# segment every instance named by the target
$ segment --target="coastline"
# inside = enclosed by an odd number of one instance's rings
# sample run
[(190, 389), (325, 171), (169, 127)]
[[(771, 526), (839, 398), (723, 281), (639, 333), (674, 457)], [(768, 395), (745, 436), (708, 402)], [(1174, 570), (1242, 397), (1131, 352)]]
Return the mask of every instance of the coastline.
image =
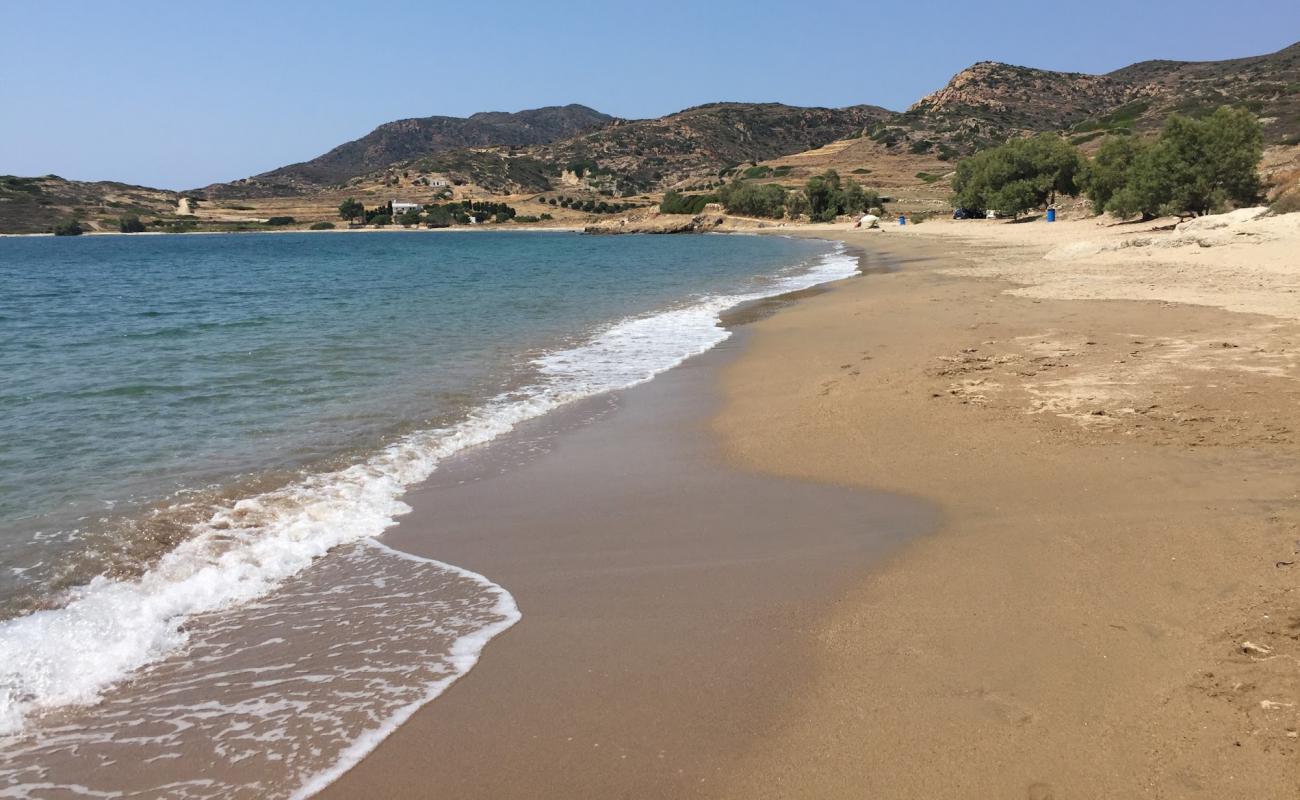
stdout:
[[(414, 511), (384, 537), (386, 545), (419, 555), (431, 553), (506, 585), (522, 611), (523, 621), (491, 644), (480, 663), (434, 703), (416, 714), (318, 797), (426, 797), (430, 791), (471, 797), (712, 796), (725, 769), (771, 729), (808, 666), (809, 632), (825, 613), (835, 587), (847, 589), (861, 570), (936, 523), (932, 507), (913, 498), (750, 474), (723, 467), (707, 426), (717, 407), (716, 380), (721, 369), (744, 350), (743, 333), (638, 387), (588, 400), (533, 421), (488, 447), (453, 459), (407, 498)], [(774, 304), (769, 299), (739, 312), (751, 318), (763, 318)]]
[[(1284, 242), (1198, 235), (1191, 250), (1098, 247), (1090, 256), (1053, 261), (1047, 255), (1091, 226), (929, 225), (860, 233), (818, 225), (751, 232), (840, 240), (869, 274), (750, 302), (722, 314), (734, 337), (641, 385), (585, 400), (525, 423), (490, 446), (455, 457), (409, 495), (415, 511), (383, 537), (383, 544), (490, 576), (517, 597), (524, 615), (440, 701), (417, 712), (320, 796), (426, 796), (430, 786), (470, 797), (632, 795), (715, 797), (874, 796), (1281, 796), (1297, 784), (1297, 641), (1293, 589), (1300, 520), (1293, 481), (1300, 412), (1297, 307), (1284, 301), (1294, 273)], [(1275, 270), (1272, 285), (1247, 282), (1238, 264), (1243, 246), (1257, 271)]]
[[(719, 310), (746, 298), (764, 297), (769, 292), (776, 292), (809, 285), (810, 282), (832, 280), (852, 273), (857, 269), (858, 259), (831, 252), (808, 263), (810, 268), (805, 271), (796, 273), (786, 270), (776, 273), (770, 278), (760, 282), (748, 291), (735, 295), (719, 296), (707, 302), (703, 301), (695, 305), (667, 312), (667, 324), (671, 330), (674, 326), (680, 329), (679, 333), (686, 336), (686, 341), (680, 335), (675, 338), (670, 336), (667, 350), (661, 349), (656, 352), (648, 352), (650, 363), (655, 364), (653, 371), (657, 372), (672, 365), (662, 361), (663, 356), (675, 354), (682, 347), (686, 347), (679, 355), (684, 358), (695, 352), (711, 347), (720, 340), (726, 338), (727, 334), (717, 330), (714, 324)], [(617, 324), (609, 333), (613, 338), (607, 342), (599, 336), (588, 344), (599, 349), (604, 341), (607, 346), (603, 352), (628, 368), (617, 374), (607, 376), (611, 389), (635, 385), (650, 376), (637, 371), (644, 368), (647, 362), (643, 359), (638, 361), (633, 357), (639, 354), (646, 357), (645, 348), (636, 344), (639, 340), (643, 342), (648, 337), (653, 340), (657, 329), (647, 328), (645, 320), (633, 320), (629, 318), (625, 323), (631, 326), (632, 336), (628, 337), (620, 332), (624, 329)], [(119, 687), (123, 691), (114, 690), (113, 695), (108, 701), (115, 704), (117, 708), (123, 708), (132, 704), (132, 698), (146, 697), (148, 703), (154, 703), (166, 691), (164, 687), (146, 677), (141, 680), (134, 680)], [(190, 682), (197, 686), (203, 682), (199, 680), (191, 680), (202, 676), (185, 673), (191, 667), (184, 656), (176, 659), (167, 659), (165, 664), (150, 669), (150, 674), (175, 677), (180, 674), (182, 683)], [(317, 587), (314, 582), (320, 577), (320, 570), (316, 570), (309, 575), (302, 575), (302, 580), (292, 579), (285, 585), (288, 591), (278, 592), (277, 598), (290, 596), (311, 595), (310, 603), (315, 604)], [(352, 573), (363, 573), (368, 567), (355, 568), (353, 556), (345, 554), (340, 565), (338, 554), (332, 552), (332, 556), (327, 560), (335, 566), (325, 570), (324, 574), (331, 575), (330, 580), (337, 581), (339, 568), (350, 574), (348, 580), (355, 580), (358, 576)], [(91, 756), (84, 759), (81, 764), (73, 764), (69, 765), (71, 771), (78, 771), (91, 766), (96, 759), (104, 764), (117, 763), (128, 763), (115, 752), (108, 752), (111, 748), (111, 742), (102, 742), (106, 745), (102, 752), (98, 750)], [(236, 653), (242, 645), (240, 638), (236, 635), (228, 638), (218, 637), (209, 642), (207, 638), (194, 649), (202, 653), (215, 648), (227, 653)], [(320, 738), (321, 752), (328, 753), (343, 731), (350, 729), (356, 722), (357, 714), (352, 714), (345, 724), (330, 729), (328, 733), (322, 731)], [(24, 762), (29, 775), (31, 768), (38, 766), (42, 757), (42, 748), (47, 745), (47, 740), (34, 741), (22, 754), (28, 760)], [(254, 626), (247, 631), (250, 638), (245, 644), (258, 641), (258, 636), (271, 636), (267, 641), (276, 640), (292, 651), (294, 645), (283, 637), (269, 634), (262, 628)], [(575, 351), (563, 350), (553, 354), (557, 369), (563, 370), (566, 364), (581, 362), (581, 359), (574, 360)], [(265, 616), (267, 607), (275, 606), (277, 615), (283, 610), (287, 611), (285, 604), (274, 602), (268, 603), (253, 603), (250, 607), (253, 616)], [(75, 718), (77, 710), (69, 710), (68, 741), (75, 740), (77, 730), (86, 730), (92, 726), (76, 725)], [(430, 676), (435, 680), (430, 685), (439, 689), (446, 684), (448, 678), (454, 679), (455, 675), (468, 669), (468, 665), (455, 669), (455, 674)], [(474, 609), (475, 614), (485, 610), (489, 616), (502, 617), (502, 622), (507, 624), (513, 621), (513, 611), (507, 614), (496, 608)], [(159, 768), (150, 767), (139, 775), (130, 777), (131, 781), (140, 781), (142, 786), (159, 774)], [(233, 782), (238, 784), (239, 776), (218, 775), (220, 764), (211, 764), (204, 774), (210, 780), (218, 780), (233, 776)], [(404, 450), (396, 455), (405, 464), (403, 476), (417, 475), (409, 469), (414, 465), (407, 456), (420, 454)], [(377, 744), (376, 739), (383, 736), (382, 731), (368, 730), (365, 735), (366, 741), (362, 746), (367, 750)], [(345, 618), (347, 614), (339, 614), (339, 634), (341, 635), (355, 627), (355, 621)], [(377, 630), (374, 637), (368, 630), (362, 638), (370, 638), (371, 650), (362, 650), (363, 653), (373, 653), (380, 644), (375, 637), (382, 639), (383, 633)], [(184, 776), (185, 761), (177, 761), (167, 765), (170, 775)], [(417, 624), (410, 626), (410, 635), (419, 637), (421, 626), (427, 624), (427, 620), (417, 620)], [(342, 716), (348, 716), (351, 706), (346, 702), (340, 702), (335, 710)], [(148, 713), (137, 708), (137, 712), (142, 718), (155, 715), (159, 710), (152, 705), (148, 705)], [(248, 775), (256, 774), (258, 768), (246, 761), (242, 766)], [(392, 610), (373, 620), (378, 624), (387, 619), (391, 622), (394, 618)], [(310, 649), (309, 645), (306, 652), (294, 651), (292, 655), (293, 660), (306, 659)], [(192, 747), (186, 746), (187, 750), (197, 756), (201, 754), (203, 747), (201, 742)], [(339, 692), (347, 693), (348, 680), (341, 679), (333, 682), (340, 684)], [(579, 384), (579, 388), (586, 393), (594, 388), (589, 380)], [(220, 627), (222, 632), (240, 630), (243, 626), (232, 622), (233, 626)], [(193, 702), (197, 710), (200, 699), (192, 694), (187, 694), (185, 702)], [(396, 580), (395, 576), (383, 575), (376, 586)], [(334, 770), (328, 770), (318, 781), (314, 781), (311, 786), (318, 786), (321, 781), (327, 780)], [(345, 760), (350, 761), (361, 753), (353, 753), (358, 748), (349, 748)], [(439, 596), (432, 591), (429, 606), (436, 606)], [(359, 468), (364, 475), (372, 472), (371, 465), (369, 463)], [(617, 347), (619, 341), (626, 341), (631, 340), (630, 349)], [(608, 534), (608, 529), (593, 532), (593, 536), (599, 538)], [(402, 572), (401, 581), (415, 580), (415, 576)], [(355, 518), (345, 529), (353, 533), (357, 527)], [(176, 712), (178, 718), (183, 716), (180, 711), (174, 706), (160, 710)], [(404, 709), (392, 722), (397, 722), (409, 712)], [(804, 252), (810, 250), (806, 247), (795, 247), (792, 243), (793, 251)], [(242, 726), (245, 722), (238, 718), (231, 726)], [(205, 663), (211, 660), (211, 655), (205, 655), (199, 660)], [(277, 752), (268, 752), (268, 759), (281, 754)], [(281, 688), (287, 693), (293, 688), (282, 684)], [(247, 689), (254, 692), (261, 691), (257, 686), (251, 686)], [(269, 787), (275, 778), (268, 777), (265, 785)], [(575, 505), (581, 504), (583, 497), (575, 497)], [(707, 415), (700, 413), (697, 422), (704, 420)], [(276, 788), (283, 788), (284, 781), (277, 781)], [(719, 245), (715, 242), (717, 246), (733, 249), (731, 244)], [(768, 242), (764, 247), (776, 246), (777, 242)], [(756, 246), (765, 244), (751, 239), (750, 241)], [(404, 605), (412, 606), (421, 604), (407, 601)], [(399, 623), (394, 633), (399, 633), (403, 625)], [(748, 252), (747, 248), (741, 247), (736, 252)], [(491, 630), (495, 631), (500, 628), (494, 622)], [(661, 315), (655, 315), (650, 319), (659, 320)], [(320, 697), (313, 697), (311, 702), (318, 702)], [(385, 724), (378, 727), (386, 730), (389, 724)], [(557, 395), (557, 402), (563, 403), (563, 399)], [(703, 460), (691, 457), (696, 463)], [(458, 568), (450, 568), (450, 572), (455, 572)], [(452, 620), (459, 624), (465, 620)], [(47, 760), (45, 765), (49, 766), (53, 763)], [(816, 516), (809, 512), (806, 516), (811, 517)], [(238, 617), (240, 612), (235, 612), (233, 616)], [(292, 775), (294, 771), (287, 771), (286, 774)], [(693, 332), (696, 338), (689, 339)], [(242, 693), (246, 690), (241, 688), (237, 690)], [(349, 548), (338, 548), (338, 550), (349, 550)], [(59, 774), (70, 774), (67, 770)], [(65, 614), (56, 618), (60, 621)], [(419, 463), (415, 463), (414, 467), (419, 468)], [(472, 513), (468, 519), (474, 520)], [(404, 609), (402, 616), (408, 614)], [(453, 657), (452, 662), (460, 660)], [(390, 691), (387, 695), (395, 697)], [(784, 245), (780, 251), (786, 251)], [(821, 251), (826, 248), (814, 248)], [(695, 344), (687, 347), (691, 341)], [(743, 243), (736, 242), (737, 247)], [(510, 609), (515, 608), (511, 602)], [(764, 495), (768, 492), (757, 492)], [(398, 593), (397, 598), (404, 596)], [(86, 781), (87, 785), (94, 781)], [(299, 697), (300, 702), (306, 701)], [(200, 623), (198, 629), (204, 626)], [(419, 480), (418, 476), (413, 480)]]
[[(989, 275), (995, 270), (1038, 271), (1047, 244), (1011, 240), (992, 226), (969, 238), (964, 229), (933, 225), (926, 231), (851, 232), (825, 226), (762, 233), (835, 239), (856, 250), (871, 275), (768, 299), (726, 315), (742, 334), (612, 401), (618, 407), (604, 423), (573, 422), (590, 404), (545, 422), (553, 438), (531, 473), (503, 472), (467, 459), (412, 498), (417, 511), (391, 534), (397, 548), (460, 548), (453, 562), (492, 573), (519, 595), (526, 622), (492, 645), (481, 664), (439, 702), (423, 710), (321, 796), (417, 796), (431, 784), (468, 796), (562, 797), (619, 794), (750, 798), (859, 796), (1218, 797), (1288, 796), (1300, 782), (1296, 758), (1297, 657), (1290, 564), (1300, 550), (1300, 511), (1289, 475), (1297, 455), (1296, 321), (1169, 301), (1059, 298)], [(624, 605), (617, 624), (573, 604), (532, 631), (530, 603), (576, 596), (568, 572), (561, 587), (479, 540), (480, 510), (505, 502), (509, 542), (536, 526), (569, 557), (601, 562), (623, 520), (656, 519), (661, 472), (610, 493), (607, 481), (644, 442), (680, 441), (685, 428), (713, 449), (647, 460), (692, 465), (688, 475), (762, 476), (850, 492), (808, 514), (830, 521), (860, 492), (918, 498), (939, 509), (916, 533), (850, 563), (812, 594), (789, 580), (766, 598), (765, 622), (729, 632), (722, 662), (695, 659), (705, 678), (681, 667), (682, 650), (699, 651), (698, 641), (673, 629), (701, 613), (676, 603), (654, 615)], [(619, 575), (650, 573), (657, 603), (680, 592), (645, 556), (663, 556), (662, 542), (626, 555)], [(619, 522), (574, 510), (573, 484), (583, 499), (616, 506)], [(744, 544), (717, 521), (699, 532), (725, 551)], [(626, 654), (678, 668), (653, 676), (617, 660)], [(686, 519), (716, 511), (717, 498), (681, 504)], [(563, 474), (576, 446), (579, 455), (560, 485), (529, 483), (537, 474)], [(754, 654), (797, 651), (799, 668)], [(593, 635), (607, 644), (573, 651), (572, 643)], [(615, 597), (626, 588), (619, 579), (594, 596)], [(525, 554), (553, 558), (529, 537)], [(1080, 224), (1052, 229), (1057, 236), (1078, 236)], [(684, 592), (696, 603), (717, 589)], [(545, 691), (527, 684), (540, 668)], [(544, 678), (557, 663), (568, 679)]]
[[(1028, 237), (1099, 235), (1079, 224), (1045, 233), (937, 226), (909, 235), (815, 231), (809, 234), (878, 245), (912, 261), (908, 269), (812, 298), (753, 326), (751, 346), (723, 376), (725, 406), (713, 425), (731, 464), (747, 471), (924, 496), (944, 509), (944, 523), (936, 534), (915, 540), (841, 596), (818, 630), (817, 666), (775, 735), (761, 740), (731, 774), (720, 797), (1285, 797), (1300, 787), (1295, 561), (1300, 550), (1300, 509), (1293, 480), (1300, 412), (1296, 350), (1300, 326), (1278, 313), (1239, 313), (1208, 305), (1249, 305), (1250, 280), (1195, 294), (1186, 285), (1239, 263), (1275, 264), (1283, 293), (1293, 278), (1267, 247), (1205, 252), (1205, 244), (1167, 256), (1172, 268), (1134, 248), (1118, 257), (1045, 263), (1051, 245)], [(1168, 294), (1193, 300), (1058, 298), (1062, 274), (1091, 272), (1114, 297)], [(1143, 273), (1163, 270), (1166, 280), (1152, 293)]]

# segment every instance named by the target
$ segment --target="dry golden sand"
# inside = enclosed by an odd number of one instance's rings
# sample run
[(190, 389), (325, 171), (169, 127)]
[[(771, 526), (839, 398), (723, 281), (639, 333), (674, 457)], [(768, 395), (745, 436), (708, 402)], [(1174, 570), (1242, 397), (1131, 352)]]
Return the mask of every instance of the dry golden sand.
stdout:
[(1057, 224), (940, 223), (869, 233), (818, 232), (906, 256), (905, 270), (853, 281), (755, 324), (749, 349), (724, 374), (725, 408), (714, 424), (732, 464), (762, 472), (918, 495), (939, 502), (947, 520), (938, 533), (915, 542), (840, 598), (818, 635), (811, 680), (797, 691), (776, 736), (765, 738), (733, 771), (725, 797), (1008, 798), (1300, 798), (1300, 468), (1300, 294), (1300, 236), (1284, 217), (1208, 246), (1132, 245), (1045, 260), (1044, 256), (1076, 240), (1115, 243), (1136, 236), (1166, 242), (1181, 234), (1076, 222)]

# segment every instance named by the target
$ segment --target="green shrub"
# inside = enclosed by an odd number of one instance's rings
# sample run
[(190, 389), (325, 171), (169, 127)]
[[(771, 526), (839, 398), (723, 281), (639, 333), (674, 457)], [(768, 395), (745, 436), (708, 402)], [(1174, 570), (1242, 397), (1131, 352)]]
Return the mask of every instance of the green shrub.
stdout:
[(848, 214), (859, 214), (870, 209), (881, 207), (882, 203), (880, 196), (875, 191), (867, 190), (855, 182), (849, 182), (844, 190), (841, 202), (841, 212)]
[(336, 227), (332, 222), (320, 221), (310, 225), (309, 230), (317, 231), (322, 230), (332, 230)]
[(395, 220), (404, 227), (409, 227), (418, 225), (421, 220), (420, 210), (416, 209), (410, 209), (401, 213)]
[(392, 218), (390, 214), (384, 213), (379, 213), (370, 218), (369, 223), (379, 227), (384, 227), (392, 223)]
[(297, 222), (293, 216), (274, 216), (267, 219), (265, 224), (272, 226), (282, 226), (294, 224)]
[(1069, 141), (1071, 145), (1078, 146), (1087, 143), (1104, 135), (1105, 135), (1105, 131), (1098, 130), (1090, 133), (1072, 137)]
[(686, 214), (693, 215), (701, 213), (706, 205), (713, 202), (718, 202), (718, 197), (712, 194), (696, 195), (684, 195), (675, 190), (671, 190), (665, 194), (660, 206), (660, 212), (668, 214)]
[[(850, 180), (846, 185), (834, 170), (829, 170), (823, 174), (811, 177), (805, 187), (804, 193), (807, 203), (807, 212), (813, 222), (828, 222), (843, 214), (855, 214), (871, 208), (879, 207), (883, 201), (876, 192), (865, 189), (859, 184)], [(802, 213), (802, 210), (796, 212), (792, 206), (791, 214)]]
[(427, 227), (432, 228), (445, 228), (451, 225), (453, 216), (451, 212), (448, 208), (441, 206), (434, 206), (429, 208), (425, 218)]
[(53, 227), (52, 231), (55, 236), (77, 236), (83, 234), (84, 230), (80, 224), (75, 220), (71, 220), (66, 222), (58, 224)]
[(933, 183), (941, 179), (942, 176), (926, 172), (916, 172), (916, 177), (926, 183)]
[(755, 165), (743, 170), (742, 177), (746, 179), (758, 179), (767, 177), (771, 175), (772, 171), (770, 167), (762, 165)]
[(777, 184), (764, 184), (760, 185), (741, 183), (735, 183), (723, 187), (719, 194), (719, 199), (728, 212), (742, 215), (775, 218), (784, 217), (787, 191)]
[(119, 230), (123, 233), (137, 233), (145, 231), (145, 224), (135, 215), (128, 215), (121, 218), (119, 222)]
[(794, 190), (788, 195), (787, 202), (787, 212), (791, 218), (797, 218), (809, 214), (809, 204), (806, 196), (802, 190)]

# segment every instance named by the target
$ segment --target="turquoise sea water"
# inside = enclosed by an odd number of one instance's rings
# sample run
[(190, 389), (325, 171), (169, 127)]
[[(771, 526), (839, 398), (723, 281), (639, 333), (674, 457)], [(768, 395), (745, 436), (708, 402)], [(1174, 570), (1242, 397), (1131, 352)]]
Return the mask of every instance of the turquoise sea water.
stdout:
[[(133, 522), (132, 516), (182, 492), (209, 491), (271, 471), (279, 475), (376, 448), (395, 433), (446, 421), (528, 376), (531, 357), (578, 342), (605, 323), (745, 287), (751, 278), (802, 263), (825, 246), (802, 241), (752, 237), (589, 237), (561, 234), (382, 234), (108, 237), (0, 240), (0, 564), (0, 598), (30, 591), (55, 572), (84, 564), (59, 561), (88, 533)], [(99, 539), (97, 565), (157, 554), (148, 544)], [(176, 532), (150, 531), (166, 541)]]
[[(384, 232), (0, 239), (0, 752), (10, 755), (0, 788), (22, 793), (60, 773), (83, 788), (90, 768), (98, 791), (117, 792), (144, 772), (114, 777), (108, 766), (179, 751), (199, 753), (234, 730), (249, 740), (245, 749), (221, 747), (205, 760), (206, 788), (189, 796), (288, 796), (327, 781), (470, 667), (487, 640), (520, 618), (507, 588), (451, 565), (398, 555), (374, 541), (407, 510), (400, 497), (446, 458), (571, 401), (642, 382), (725, 339), (718, 314), (741, 302), (848, 276), (857, 262), (826, 242), (757, 236), (593, 237), (561, 233)], [(187, 762), (165, 761), (141, 796), (186, 775)], [(314, 724), (311, 744), (298, 732), (308, 708), (312, 719), (331, 719), (328, 747)], [(255, 754), (278, 788), (243, 783)], [(268, 630), (260, 641), (284, 652), (249, 653), (241, 633)], [(328, 631), (335, 641), (324, 656), (310, 645), (313, 630)], [(186, 723), (156, 737), (157, 720)]]

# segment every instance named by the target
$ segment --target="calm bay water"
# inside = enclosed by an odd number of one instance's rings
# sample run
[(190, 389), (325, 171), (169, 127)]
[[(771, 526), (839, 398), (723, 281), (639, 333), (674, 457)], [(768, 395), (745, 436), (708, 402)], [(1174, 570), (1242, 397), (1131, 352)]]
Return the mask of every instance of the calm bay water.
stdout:
[(532, 357), (579, 341), (604, 323), (673, 306), (694, 296), (733, 292), (750, 278), (801, 263), (821, 247), (800, 241), (746, 237), (596, 238), (563, 234), (391, 234), (375, 235), (272, 235), (0, 240), (0, 564), (0, 600), (48, 576), (73, 539), (183, 491), (208, 490), (270, 470), (296, 470), (377, 447), (396, 432), (441, 423), (529, 376)]
[[(275, 757), (286, 769), (278, 790), (254, 787), (259, 796), (279, 796), (326, 776), (409, 708), (426, 701), (473, 663), (478, 647), (519, 617), (507, 592), (484, 578), (433, 562), (417, 564), (365, 544), (403, 513), (400, 495), (448, 456), (573, 399), (636, 384), (723, 339), (716, 315), (738, 302), (848, 275), (856, 264), (826, 243), (770, 237), (591, 237), (565, 234), (391, 232), (380, 234), (274, 234), (0, 239), (0, 735), (17, 736), (13, 772), (0, 771), (0, 789), (49, 780), (41, 764), (55, 751), (77, 751), (82, 764), (132, 721), (145, 726), (149, 696), (174, 715), (181, 685), (196, 709), (208, 708), (201, 671), (177, 653), (212, 653), (241, 664), (248, 655), (219, 632), (241, 630), (230, 609), (294, 630), (309, 616), (319, 625), (342, 612), (319, 586), (321, 569), (334, 569), (336, 585), (444, 585), (452, 588), (387, 609), (410, 620), (404, 631), (437, 631), (420, 639), (427, 675), (415, 681), (401, 658), (390, 656), (389, 699), (361, 710), (325, 694), (300, 701), (339, 715), (337, 746), (294, 762), (294, 748)], [(170, 657), (150, 674), (173, 676), (128, 702), (112, 694), (116, 681)], [(340, 651), (411, 653), (411, 643), (388, 642), (392, 628), (376, 628), (357, 641), (336, 643)], [(239, 724), (293, 742), (286, 718), (272, 716)], [(67, 718), (68, 708), (114, 708), (134, 716)], [(105, 766), (127, 756), (104, 750)], [(304, 699), (322, 682), (303, 682)], [(302, 670), (321, 669), (301, 654)], [(272, 637), (293, 649), (292, 635)], [(218, 781), (219, 797), (236, 790)]]

